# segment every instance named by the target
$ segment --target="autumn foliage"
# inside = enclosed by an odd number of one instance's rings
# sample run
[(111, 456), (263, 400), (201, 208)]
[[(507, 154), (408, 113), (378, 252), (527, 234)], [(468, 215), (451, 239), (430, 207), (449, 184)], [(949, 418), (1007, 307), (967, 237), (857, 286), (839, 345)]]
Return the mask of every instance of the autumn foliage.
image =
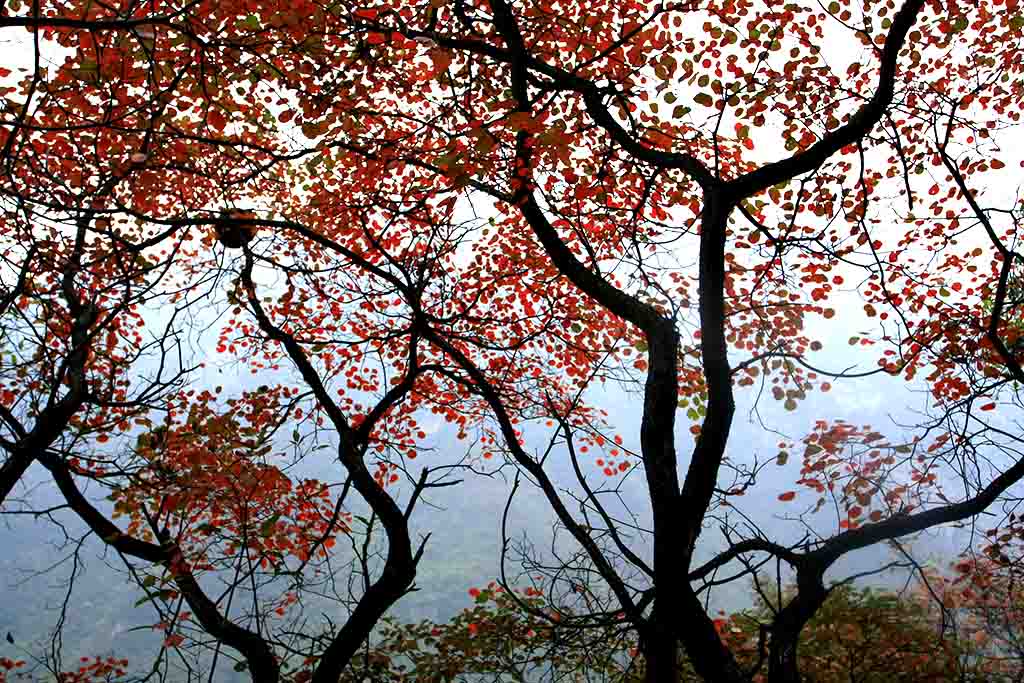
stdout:
[[(588, 681), (642, 681), (646, 666), (635, 639), (613, 627), (588, 633), (545, 621), (540, 614), (551, 607), (529, 589), (513, 597), (494, 584), (484, 589), (474, 589), (474, 605), (444, 624), (425, 621), (414, 624), (389, 622), (352, 668), (350, 680), (375, 679), (419, 683), (441, 681), (471, 681), (482, 675), (496, 681), (553, 681), (576, 675)], [(1017, 656), (1002, 656), (998, 662), (981, 660), (973, 625), (945, 623), (935, 604), (916, 589), (898, 593), (844, 585), (836, 588), (806, 627), (801, 642), (801, 669), (809, 680), (819, 683), (886, 683), (893, 681), (924, 683), (1003, 681), (1018, 680), (1024, 660)], [(750, 587), (756, 606), (732, 613), (716, 612), (715, 628), (749, 670), (753, 670), (762, 653), (760, 633), (791, 586), (781, 595), (762, 591), (763, 583)], [(683, 657), (678, 667), (680, 681), (699, 682), (692, 664)], [(755, 683), (766, 680), (762, 672), (751, 677)], [(1013, 628), (1020, 634), (1022, 623), (1018, 618)], [(929, 569), (933, 581), (938, 572)]]
[[(1023, 15), (1017, 0), (718, 1), (372, 0), (12, 0), (0, 9), (0, 31), (20, 47), (0, 73), (0, 501), (9, 512), (35, 512), (26, 485), (36, 472), (101, 546), (122, 557), (165, 638), (155, 671), (230, 666), (260, 682), (340, 680), (385, 614), (412, 588), (425, 552), (451, 553), (410, 530), (425, 499), (440, 503), (475, 472), (510, 471), (510, 509), (520, 486), (535, 486), (575, 550), (562, 564), (518, 556), (543, 595), (576, 595), (559, 622), (587, 633), (620, 629), (643, 656), (645, 681), (675, 683), (683, 657), (705, 681), (801, 681), (801, 643), (830, 594), (831, 572), (853, 551), (993, 512), (993, 539), (1018, 532), (1017, 486), (1024, 475), (1020, 430), (1021, 208), (1013, 188), (1021, 150), (1012, 143), (1024, 98)], [(762, 625), (762, 656), (753, 662), (719, 629), (705, 597), (770, 565), (793, 573), (794, 586)], [(840, 398), (894, 391), (912, 409), (912, 423), (871, 425)], [(752, 524), (750, 510), (769, 506), (806, 537)], [(646, 500), (633, 517), (619, 507), (618, 487), (632, 477)], [(738, 405), (765, 438), (738, 442)], [(330, 617), (305, 607), (312, 596), (330, 601)], [(772, 462), (790, 485), (772, 486), (764, 468)], [(609, 391), (638, 414), (608, 409)]]

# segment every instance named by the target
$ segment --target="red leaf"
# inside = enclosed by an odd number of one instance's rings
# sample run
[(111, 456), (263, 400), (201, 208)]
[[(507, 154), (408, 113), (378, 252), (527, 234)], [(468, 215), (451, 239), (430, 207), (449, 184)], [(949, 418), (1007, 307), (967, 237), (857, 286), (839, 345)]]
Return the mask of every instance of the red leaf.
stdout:
[(226, 124), (226, 119), (222, 113), (219, 110), (211, 108), (208, 112), (207, 118), (208, 124), (217, 129), (222, 130)]

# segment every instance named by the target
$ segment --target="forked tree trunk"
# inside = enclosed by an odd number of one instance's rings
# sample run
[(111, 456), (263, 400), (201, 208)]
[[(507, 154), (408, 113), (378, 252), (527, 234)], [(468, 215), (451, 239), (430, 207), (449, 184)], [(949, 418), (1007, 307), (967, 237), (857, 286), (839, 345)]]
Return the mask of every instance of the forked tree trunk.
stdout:
[(706, 683), (749, 683), (732, 654), (723, 644), (719, 638), (713, 624), (698, 597), (688, 587), (681, 591), (675, 609), (665, 609), (665, 603), (655, 605), (648, 623), (649, 628), (642, 641), (642, 648), (646, 664), (645, 683), (676, 683), (680, 681), (681, 657), (685, 655), (696, 672)]

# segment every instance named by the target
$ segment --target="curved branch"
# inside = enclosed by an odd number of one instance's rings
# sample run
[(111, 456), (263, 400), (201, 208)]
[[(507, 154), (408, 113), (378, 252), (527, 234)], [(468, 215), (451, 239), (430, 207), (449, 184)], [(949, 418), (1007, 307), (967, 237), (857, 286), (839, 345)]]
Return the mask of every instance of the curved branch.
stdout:
[(819, 167), (831, 156), (846, 146), (853, 144), (864, 138), (883, 117), (894, 96), (898, 55), (905, 42), (907, 35), (925, 4), (927, 0), (907, 0), (894, 17), (881, 52), (878, 84), (873, 95), (850, 119), (846, 124), (828, 133), (812, 146), (785, 159), (770, 163), (730, 181), (727, 185), (740, 197), (747, 197)]
[(888, 540), (897, 538), (936, 526), (964, 520), (981, 513), (1009, 488), (1024, 479), (1024, 459), (1020, 459), (1006, 471), (994, 479), (976, 495), (963, 501), (916, 513), (899, 515), (846, 531), (824, 542), (822, 546), (807, 554), (808, 560), (826, 567), (848, 552)]
[(217, 606), (206, 594), (198, 583), (177, 545), (169, 542), (159, 545), (139, 540), (123, 532), (88, 501), (78, 488), (66, 464), (55, 455), (45, 452), (36, 457), (50, 473), (69, 506), (103, 542), (123, 554), (160, 565), (167, 569), (204, 630), (219, 641), (239, 652), (247, 661), (254, 683), (276, 683), (279, 679), (279, 667), (270, 645), (258, 634), (238, 625), (224, 617)]
[[(336, 683), (345, 668), (386, 611), (405, 594), (414, 581), (418, 563), (423, 551), (423, 544), (413, 553), (408, 525), (405, 515), (394, 500), (376, 481), (364, 462), (365, 443), (354, 438), (355, 432), (342, 411), (330, 396), (319, 375), (294, 337), (275, 325), (268, 317), (256, 295), (252, 278), (253, 256), (245, 245), (245, 261), (242, 272), (242, 281), (249, 304), (263, 333), (283, 345), (288, 355), (325, 409), (339, 432), (339, 460), (346, 469), (355, 488), (382, 522), (388, 541), (387, 555), (380, 577), (369, 585), (344, 624), (333, 637), (321, 655), (312, 678), (312, 683)], [(383, 400), (386, 407), (394, 404), (414, 385), (408, 374), (404, 381), (397, 386), (399, 393), (389, 392)], [(414, 365), (409, 371), (412, 376), (419, 371)], [(383, 413), (377, 410), (375, 420)]]
[(794, 567), (799, 567), (803, 561), (803, 557), (790, 549), (765, 539), (754, 538), (741, 541), (731, 546), (726, 550), (688, 574), (687, 580), (691, 582), (700, 580), (742, 555), (753, 552), (763, 552), (778, 557)]
[[(559, 520), (587, 553), (600, 575), (609, 585), (623, 606), (625, 612), (634, 623), (643, 623), (643, 618), (626, 586), (594, 541), (574, 519), (559, 496), (553, 483), (541, 465), (528, 455), (521, 445), (512, 421), (499, 394), (481, 370), (464, 354), (444, 339), (431, 330), (425, 330), (424, 337), (451, 358), (468, 376), (472, 383), (468, 385), (480, 394), (487, 403), (496, 419), (505, 442), (516, 462), (535, 478)], [(450, 375), (451, 380), (465, 384), (466, 380)]]

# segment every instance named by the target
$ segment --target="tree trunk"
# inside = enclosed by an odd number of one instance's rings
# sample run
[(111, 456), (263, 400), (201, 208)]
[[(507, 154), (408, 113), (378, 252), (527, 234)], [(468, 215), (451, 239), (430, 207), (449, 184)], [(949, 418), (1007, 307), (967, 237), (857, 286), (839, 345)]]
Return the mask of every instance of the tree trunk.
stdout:
[(769, 683), (800, 683), (802, 679), (799, 671), (797, 655), (798, 633), (787, 633), (772, 636), (773, 643), (770, 649), (768, 679)]
[(652, 615), (650, 632), (644, 643), (643, 650), (645, 661), (645, 683), (676, 683), (678, 679), (678, 644), (674, 633), (658, 627)]
[(770, 629), (768, 683), (801, 683), (798, 659), (798, 648), (800, 632), (807, 622), (823, 604), (828, 595), (823, 584), (823, 568), (799, 570), (797, 580), (798, 592), (776, 616)]

